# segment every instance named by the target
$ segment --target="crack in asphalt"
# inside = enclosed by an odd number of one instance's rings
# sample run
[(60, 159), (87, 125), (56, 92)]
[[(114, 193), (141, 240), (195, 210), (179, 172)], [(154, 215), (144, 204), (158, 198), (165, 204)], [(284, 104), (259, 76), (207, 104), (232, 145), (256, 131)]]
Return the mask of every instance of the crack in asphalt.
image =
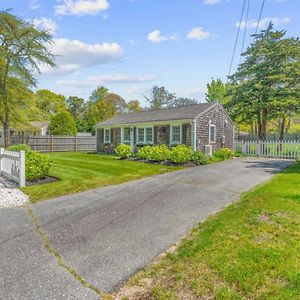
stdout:
[(36, 233), (40, 236), (44, 244), (46, 250), (56, 258), (57, 262), (58, 265), (66, 270), (69, 274), (73, 276), (75, 280), (76, 280), (85, 287), (91, 290), (101, 297), (101, 296), (105, 295), (102, 291), (81, 277), (79, 273), (71, 266), (66, 263), (58, 251), (50, 245), (49, 241), (45, 232), (41, 229), (38, 218), (34, 213), (32, 208), (28, 206), (28, 212), (31, 220), (35, 227), (35, 229)]

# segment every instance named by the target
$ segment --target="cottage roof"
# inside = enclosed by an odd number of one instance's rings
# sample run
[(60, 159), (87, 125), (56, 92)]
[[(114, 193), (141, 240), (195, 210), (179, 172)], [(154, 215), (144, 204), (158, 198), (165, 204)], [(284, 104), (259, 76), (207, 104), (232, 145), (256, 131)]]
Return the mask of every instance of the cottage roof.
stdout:
[(170, 108), (161, 109), (161, 110), (150, 111), (145, 111), (134, 113), (123, 113), (103, 122), (98, 123), (95, 127), (109, 126), (120, 125), (125, 124), (125, 125), (151, 122), (164, 121), (189, 120), (192, 120), (200, 114), (204, 112), (216, 104), (216, 102), (211, 102), (207, 103), (203, 103)]

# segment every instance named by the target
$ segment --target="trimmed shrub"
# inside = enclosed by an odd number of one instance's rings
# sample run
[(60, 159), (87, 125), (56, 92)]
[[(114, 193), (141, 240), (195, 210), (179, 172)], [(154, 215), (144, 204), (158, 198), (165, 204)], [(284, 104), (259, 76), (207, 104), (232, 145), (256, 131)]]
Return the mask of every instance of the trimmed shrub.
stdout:
[(15, 144), (17, 145), (12, 145), (7, 148), (8, 151), (14, 151), (18, 152), (22, 150), (24, 150), (26, 153), (31, 151), (31, 147), (29, 145), (23, 144)]
[(26, 153), (26, 158), (25, 162), (26, 168), (25, 173), (26, 171), (26, 179), (29, 180), (34, 180), (41, 179), (49, 175), (49, 173), (52, 163), (48, 155), (42, 154), (35, 151), (31, 151)]
[(137, 155), (136, 153), (137, 158), (141, 159), (145, 159), (149, 160), (152, 159), (153, 152), (153, 148), (155, 147), (149, 146), (143, 146), (145, 147), (140, 147), (138, 150)]
[(220, 160), (224, 160), (232, 158), (234, 155), (234, 151), (230, 150), (232, 149), (224, 148), (223, 148), (216, 150), (213, 154), (213, 156), (220, 159)]
[(190, 147), (183, 145), (178, 145), (174, 147), (173, 147), (170, 153), (170, 157), (169, 158), (171, 162), (180, 164), (181, 163), (185, 163), (191, 160), (193, 153), (192, 149)]
[(208, 157), (208, 164), (209, 164), (220, 162), (224, 160), (220, 158), (215, 156), (210, 156), (212, 157)]
[(235, 151), (234, 153), (234, 157), (245, 157), (246, 155), (240, 151)]
[(166, 145), (161, 145), (157, 146), (154, 146), (152, 150), (152, 154), (151, 159), (155, 161), (164, 161), (168, 159), (169, 159), (171, 152), (170, 148)]
[(115, 149), (115, 153), (121, 158), (127, 158), (131, 156), (132, 154), (132, 150), (130, 145), (123, 144), (119, 144)]
[(192, 155), (191, 161), (192, 160), (195, 164), (200, 165), (204, 165), (208, 164), (208, 158), (207, 156), (204, 152), (200, 151), (195, 151)]

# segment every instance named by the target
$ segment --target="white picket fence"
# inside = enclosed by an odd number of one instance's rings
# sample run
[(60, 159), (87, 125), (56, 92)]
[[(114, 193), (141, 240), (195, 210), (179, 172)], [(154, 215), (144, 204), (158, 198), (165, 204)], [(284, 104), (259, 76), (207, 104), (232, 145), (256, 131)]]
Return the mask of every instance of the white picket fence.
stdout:
[(256, 156), (263, 157), (280, 158), (295, 159), (300, 158), (300, 141), (235, 141), (235, 151), (239, 151), (248, 156)]
[(20, 187), (24, 187), (26, 183), (25, 176), (25, 153), (24, 151), (16, 152), (12, 151), (8, 151), (3, 148), (0, 148), (0, 175), (4, 175), (8, 177), (19, 184)]

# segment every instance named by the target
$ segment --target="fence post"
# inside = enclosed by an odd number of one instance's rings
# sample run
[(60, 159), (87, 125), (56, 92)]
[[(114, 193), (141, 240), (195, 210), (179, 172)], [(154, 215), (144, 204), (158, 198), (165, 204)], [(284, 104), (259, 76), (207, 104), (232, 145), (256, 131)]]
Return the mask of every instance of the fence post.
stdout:
[(5, 148), (0, 148), (0, 175), (3, 169), (3, 164), (2, 157), (4, 149)]
[(247, 145), (244, 141), (243, 143), (242, 146), (242, 153), (244, 154), (248, 154), (247, 151)]
[(260, 139), (256, 145), (256, 154), (257, 156), (261, 156), (261, 142)]
[(51, 148), (51, 153), (53, 153), (53, 135), (51, 135), (51, 147), (50, 150)]
[(19, 160), (20, 158), (19, 163), (20, 163), (19, 170), (19, 183), (20, 187), (25, 187), (26, 183), (25, 174), (25, 151), (23, 150), (21, 150), (19, 154)]
[(75, 135), (75, 152), (77, 152), (77, 135)]

